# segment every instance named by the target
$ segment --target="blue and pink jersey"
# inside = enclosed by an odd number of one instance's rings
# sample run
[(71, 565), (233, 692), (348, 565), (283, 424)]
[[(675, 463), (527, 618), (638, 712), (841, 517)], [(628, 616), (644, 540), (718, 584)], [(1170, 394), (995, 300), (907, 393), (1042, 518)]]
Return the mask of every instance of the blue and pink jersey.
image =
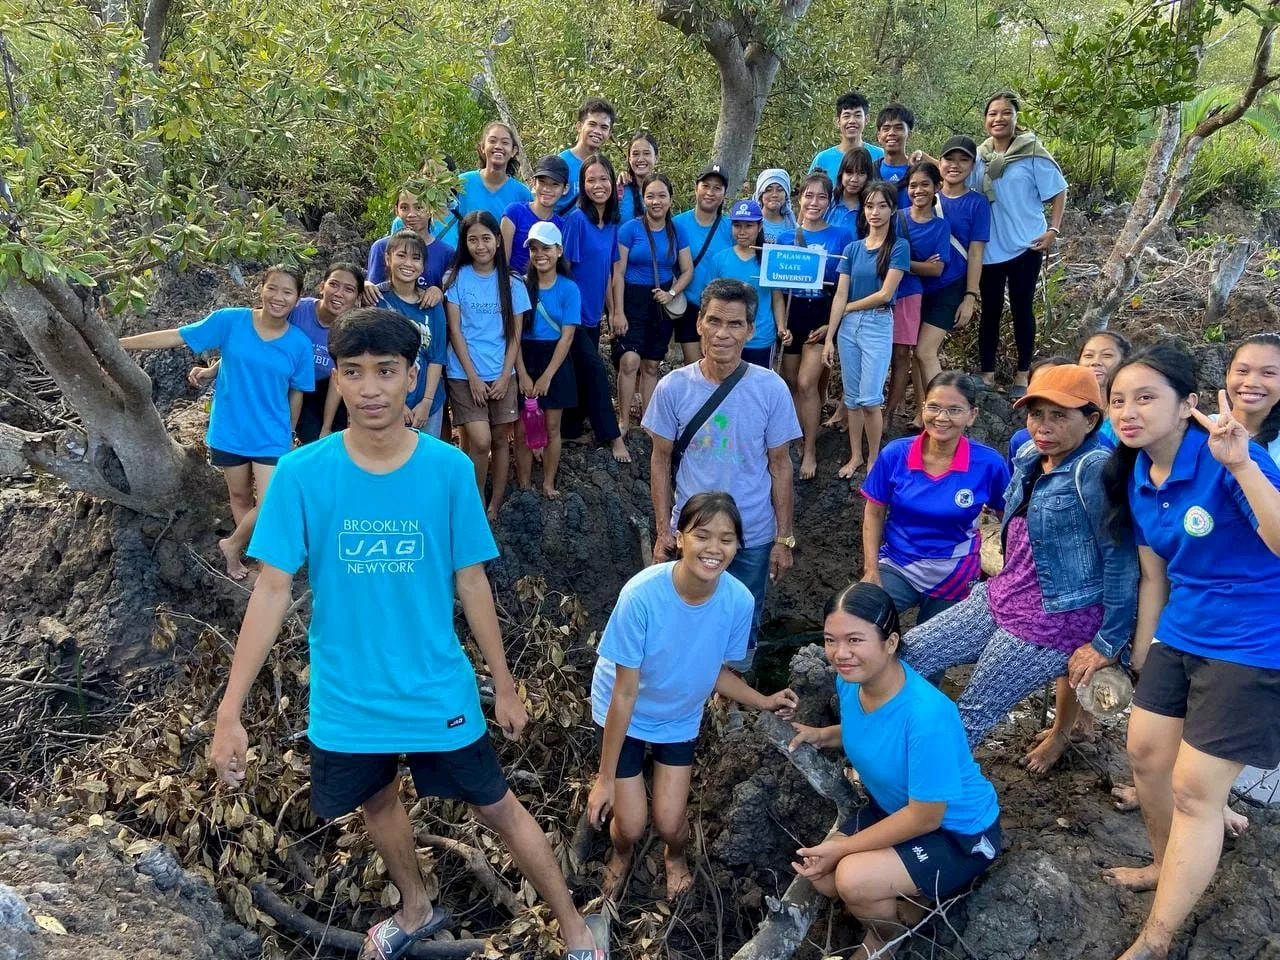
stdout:
[(887, 508), (880, 560), (896, 568), (916, 589), (931, 597), (956, 600), (965, 598), (981, 570), (979, 517), (984, 507), (1002, 512), (1011, 471), (997, 450), (961, 437), (949, 468), (937, 477), (925, 471), (922, 435), (898, 439), (886, 445), (861, 488), (864, 497)]

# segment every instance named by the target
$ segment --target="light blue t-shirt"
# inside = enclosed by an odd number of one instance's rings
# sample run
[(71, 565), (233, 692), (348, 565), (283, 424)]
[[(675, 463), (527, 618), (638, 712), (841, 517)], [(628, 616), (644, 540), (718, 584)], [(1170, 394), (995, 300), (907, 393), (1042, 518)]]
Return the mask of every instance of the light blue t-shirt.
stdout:
[(584, 161), (576, 156), (571, 148), (567, 148), (560, 153), (560, 157), (565, 160), (568, 168), (568, 191), (555, 207), (556, 213), (562, 216), (566, 215), (573, 207), (577, 198), (581, 169)]
[(542, 314), (543, 309), (561, 327), (578, 325), (581, 320), (581, 299), (578, 285), (572, 280), (558, 274), (553, 285), (550, 289), (538, 289), (539, 309), (531, 309), (530, 319), (525, 325), (524, 339), (539, 341), (558, 341), (562, 334)]
[[(690, 250), (690, 257), (696, 259), (710, 235), (711, 239), (701, 260), (695, 265), (692, 280), (684, 292), (691, 305), (700, 305), (702, 290), (712, 278), (712, 261), (715, 255), (733, 245), (731, 222), (723, 214), (705, 226), (698, 223), (694, 210), (688, 210), (673, 218), (678, 230), (682, 230)], [(716, 231), (712, 235), (713, 225)]]
[[(1006, 164), (1001, 177), (993, 180), (995, 199), (991, 206), (990, 240), (984, 251), (983, 264), (1003, 263), (1020, 255), (1029, 249), (1031, 242), (1044, 233), (1048, 225), (1043, 205), (1069, 186), (1057, 164), (1045, 158), (1029, 157)], [(983, 163), (978, 160), (973, 175), (981, 182)]]
[(314, 378), (317, 385), (331, 375), (333, 362), (328, 350), (328, 340), (330, 328), (321, 324), (317, 312), (318, 298), (307, 297), (299, 300), (288, 316), (288, 322), (302, 331), (313, 344)]
[(591, 691), (593, 721), (603, 727), (612, 697), (617, 665), (640, 670), (637, 697), (627, 735), (652, 743), (682, 743), (697, 737), (706, 701), (713, 691), (722, 665), (745, 658), (755, 604), (750, 590), (730, 574), (722, 573), (713, 594), (701, 604), (691, 605), (678, 594), (673, 581), (674, 561), (650, 566), (632, 577), (621, 591), (601, 638)]
[[(749, 364), (745, 374), (714, 412), (697, 431), (683, 457), (677, 474), (670, 527), (673, 531), (684, 502), (696, 492), (727, 491), (734, 497), (743, 520), (744, 546), (750, 548), (771, 544), (776, 534), (776, 520), (772, 500), (772, 484), (768, 468), (768, 451), (788, 444), (802, 436), (791, 395), (784, 381), (773, 371)], [(701, 361), (674, 370), (659, 381), (641, 425), (653, 434), (674, 442), (718, 386), (703, 375)]]
[(479, 210), (487, 211), (499, 222), (508, 206), (514, 203), (529, 203), (534, 198), (529, 187), (515, 177), (508, 177), (502, 185), (492, 192), (485, 184), (480, 169), (462, 173), (457, 196), (449, 216), (433, 223), (432, 232), (435, 237), (456, 246), (458, 239), (458, 222), (469, 213)]
[(722, 278), (736, 279), (754, 288), (758, 297), (753, 336), (745, 345), (745, 349), (760, 349), (773, 346), (777, 339), (777, 329), (773, 310), (772, 289), (760, 287), (760, 269), (754, 251), (745, 261), (740, 257), (735, 246), (717, 253), (712, 264), (711, 279)]
[[(879, 248), (868, 250), (865, 240), (858, 240), (848, 245), (844, 250), (844, 259), (839, 262), (839, 272), (849, 275), (848, 304), (880, 291), (884, 279), (878, 271)], [(910, 248), (907, 240), (899, 235), (895, 240), (890, 258), (889, 269), (910, 270)], [(902, 288), (900, 282), (899, 291), (895, 291), (894, 301)]]
[(582, 326), (597, 327), (604, 315), (614, 264), (619, 259), (617, 239), (620, 223), (611, 223), (600, 226), (581, 209), (575, 208), (565, 219), (563, 254), (572, 267), (574, 279), (578, 286), (581, 297)]
[[(406, 405), (413, 408), (425, 397), (428, 367), (431, 363), (444, 364), (447, 359), (448, 336), (443, 304), (438, 304), (432, 308), (421, 308), (416, 298), (408, 302), (396, 294), (388, 282), (379, 285), (380, 295), (377, 306), (396, 311), (411, 320), (425, 331), (427, 344), (420, 350), (417, 363), (419, 368), (416, 382), (406, 399)], [(433, 414), (443, 408), (446, 390), (442, 380), (437, 385), (429, 413)]]
[(290, 389), (308, 392), (315, 389), (314, 348), (306, 333), (289, 323), (280, 337), (264, 341), (255, 330), (251, 308), (219, 308), (203, 320), (178, 328), (184, 343), (197, 355), (218, 348), (221, 358), (214, 389), (214, 397), (206, 438), (208, 447), (242, 456), (281, 456), (291, 450), (293, 434), (289, 398)]
[[(840, 145), (835, 145), (819, 152), (814, 156), (807, 173), (811, 173), (820, 168), (826, 172), (831, 179), (834, 186), (838, 186), (837, 179), (839, 168), (845, 155)], [(884, 157), (884, 149), (874, 144), (865, 142), (861, 145), (870, 153), (873, 163)]]
[(995, 790), (982, 774), (971, 753), (957, 707), (942, 691), (932, 686), (905, 663), (906, 683), (898, 693), (868, 714), (863, 710), (859, 697), (859, 684), (849, 683), (837, 676), (835, 684), (839, 700), (842, 743), (845, 753), (872, 799), (890, 816), (906, 806), (909, 800), (928, 803), (946, 802), (941, 827), (961, 835), (976, 835), (990, 828), (1000, 815)]
[(313, 598), (309, 629), (310, 665), (309, 739), (324, 750), (354, 753), (391, 753), (456, 750), (486, 734), (474, 670), (454, 631), (454, 573), (498, 556), (479, 495), (470, 458), (452, 446), (421, 433), (409, 461), (389, 474), (375, 475), (357, 466), (345, 449), (345, 430), (301, 448), (281, 460), (269, 485), (247, 553), (256, 559), (293, 575), (305, 562)]
[[(511, 372), (503, 369), (507, 344), (503, 333), (504, 328), (496, 269), (485, 275), (478, 274), (472, 265), (464, 265), (446, 292), (446, 301), (459, 306), (462, 335), (466, 343), (472, 364), (481, 380), (491, 382)], [(517, 315), (527, 313), (531, 307), (524, 279), (514, 275), (510, 277), (512, 309)], [(466, 373), (451, 343), (447, 359), (446, 371), (448, 379), (466, 379)]]

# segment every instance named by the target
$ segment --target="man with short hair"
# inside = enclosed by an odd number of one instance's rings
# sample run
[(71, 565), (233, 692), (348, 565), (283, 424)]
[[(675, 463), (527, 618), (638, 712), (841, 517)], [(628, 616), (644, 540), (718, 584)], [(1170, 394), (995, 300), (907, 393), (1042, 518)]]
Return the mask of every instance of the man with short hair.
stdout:
[(684, 232), (693, 262), (693, 278), (684, 291), (687, 299), (687, 310), (673, 324), (676, 342), (680, 345), (686, 363), (691, 363), (700, 358), (700, 337), (697, 327), (702, 290), (713, 275), (712, 263), (717, 253), (733, 246), (731, 223), (723, 217), (723, 204), (728, 185), (727, 176), (719, 163), (709, 163), (699, 173), (695, 182), (695, 203), (692, 208), (674, 217), (674, 221)]
[(898, 186), (898, 209), (905, 210), (911, 205), (907, 190), (907, 174), (911, 163), (907, 150), (907, 142), (917, 122), (912, 110), (900, 103), (890, 103), (879, 112), (876, 122), (877, 137), (883, 149), (883, 155), (874, 165), (878, 178)]
[(574, 145), (559, 153), (568, 166), (568, 190), (556, 207), (556, 213), (564, 217), (573, 207), (578, 194), (581, 168), (587, 157), (602, 150), (610, 138), (615, 119), (615, 109), (609, 101), (599, 97), (589, 97), (578, 110), (576, 125), (577, 139)]
[(371, 928), (360, 957), (393, 960), (449, 923), (448, 913), (429, 901), (420, 872), (412, 827), (399, 794), (401, 761), (409, 767), (419, 795), (460, 799), (506, 842), (516, 862), (556, 915), (573, 960), (603, 960), (576, 909), (542, 829), (510, 790), (489, 740), (474, 671), (453, 629), (455, 592), (495, 684), (495, 720), (508, 739), (518, 738), (528, 719), (508, 667), (484, 563), (498, 555), (467, 457), (454, 447), (404, 425), (405, 399), (415, 380), (422, 335), (416, 323), (390, 310), (370, 308), (349, 312), (330, 334), (334, 382), (348, 409), (350, 427), (280, 458), (247, 553), (263, 565), (244, 617), (210, 752), (221, 780), (236, 788), (246, 779), (248, 738), (241, 721), (242, 707), (290, 608), (292, 577), (305, 563), (314, 599), (309, 631), (310, 677), (311, 806), (318, 817), (334, 818), (360, 807), (369, 833), (401, 897), (398, 912)]
[[(776, 372), (742, 361), (743, 347), (753, 334), (757, 295), (753, 288), (737, 280), (717, 278), (705, 286), (697, 328), (701, 337), (702, 359), (671, 372), (658, 383), (642, 424), (653, 439), (650, 481), (656, 528), (653, 556), (655, 563), (670, 559), (673, 551), (675, 522), (685, 501), (696, 492), (723, 490), (733, 495), (742, 517), (744, 541), (728, 570), (751, 590), (755, 603), (752, 632), (745, 660), (729, 665), (742, 673), (752, 666), (768, 583), (782, 578), (792, 565), (793, 535), (793, 469), (788, 445), (802, 435), (787, 385)], [(703, 408), (730, 376), (740, 377), (712, 410)], [(701, 412), (701, 422), (683, 445), (679, 443)], [(674, 455), (680, 454), (673, 487), (671, 472)]]
[(841, 138), (839, 143), (816, 154), (807, 172), (812, 173), (819, 169), (827, 173), (837, 190), (839, 185), (837, 181), (838, 171), (844, 156), (849, 151), (860, 147), (866, 149), (871, 156), (873, 163), (884, 157), (884, 151), (873, 143), (863, 142), (863, 132), (869, 117), (869, 100), (859, 91), (850, 91), (839, 97), (835, 105), (835, 124)]

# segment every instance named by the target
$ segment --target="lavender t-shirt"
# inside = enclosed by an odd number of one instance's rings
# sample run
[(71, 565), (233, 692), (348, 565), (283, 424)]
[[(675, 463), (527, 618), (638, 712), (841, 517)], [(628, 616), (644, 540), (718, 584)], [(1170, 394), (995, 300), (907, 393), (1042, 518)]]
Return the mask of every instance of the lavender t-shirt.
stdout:
[[(696, 492), (726, 491), (734, 497), (743, 520), (745, 548), (769, 545), (777, 533), (772, 500), (772, 484), (768, 469), (768, 451), (802, 437), (790, 393), (781, 377), (772, 371), (750, 364), (744, 376), (695, 434), (682, 459), (677, 477), (671, 522), (672, 531), (685, 501)], [(641, 425), (653, 434), (674, 442), (719, 385), (705, 378), (699, 361), (674, 370), (658, 383)]]

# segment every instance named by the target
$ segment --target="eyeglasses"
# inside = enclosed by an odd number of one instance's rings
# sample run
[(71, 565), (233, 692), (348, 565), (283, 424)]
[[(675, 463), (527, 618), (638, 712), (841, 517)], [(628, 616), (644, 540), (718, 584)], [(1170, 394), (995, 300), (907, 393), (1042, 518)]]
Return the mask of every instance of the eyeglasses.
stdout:
[(969, 408), (958, 406), (942, 407), (936, 404), (930, 403), (926, 403), (923, 408), (925, 413), (931, 416), (936, 417), (945, 415), (949, 420), (956, 420), (968, 414)]

